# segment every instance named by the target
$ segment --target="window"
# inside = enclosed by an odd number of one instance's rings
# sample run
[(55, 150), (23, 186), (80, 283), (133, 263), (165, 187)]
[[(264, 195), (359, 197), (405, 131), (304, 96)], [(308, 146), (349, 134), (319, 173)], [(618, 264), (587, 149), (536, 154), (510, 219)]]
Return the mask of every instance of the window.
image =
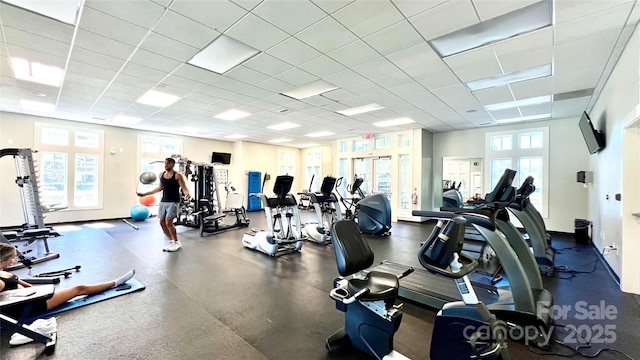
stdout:
[(519, 145), (520, 149), (534, 149), (543, 147), (543, 134), (539, 132), (538, 133), (526, 134), (521, 134), (519, 137)]
[(322, 171), (322, 150), (316, 151), (308, 151), (306, 154), (306, 161), (305, 168), (306, 166), (305, 179), (305, 188), (308, 188), (312, 178), (314, 179), (311, 188), (308, 190), (315, 191), (319, 191), (321, 184), (323, 180)]
[[(544, 218), (548, 217), (548, 207), (549, 151), (549, 131), (547, 127), (541, 128), (516, 130), (505, 132), (487, 134), (486, 163), (488, 167), (488, 182), (491, 187), (490, 191), (494, 188), (506, 168), (517, 170), (517, 175), (512, 185), (517, 189), (527, 176), (533, 176), (536, 190), (530, 197), (531, 202), (542, 214)], [(516, 144), (512, 143), (512, 139), (516, 139)]]
[(392, 141), (391, 137), (382, 137), (380, 138), (376, 138), (374, 144), (375, 149), (379, 149), (388, 148), (392, 146)]
[(346, 195), (346, 187), (347, 183), (349, 180), (347, 174), (347, 159), (345, 158), (340, 158), (338, 161), (338, 177), (343, 179), (339, 185), (338, 190), (343, 197), (347, 196)]
[(399, 146), (402, 147), (407, 147), (411, 145), (411, 140), (410, 136), (406, 135), (399, 135)]
[[(138, 154), (140, 174), (148, 171), (158, 175), (164, 170), (164, 159), (173, 155), (178, 155), (182, 153), (182, 140), (164, 137), (157, 137), (142, 135), (138, 135)], [(155, 189), (159, 183), (159, 178), (153, 184), (142, 184), (137, 182), (136, 191), (145, 192)], [(176, 165), (176, 170), (180, 171), (178, 165)], [(187, 182), (188, 187), (192, 182)]]
[(510, 135), (503, 135), (499, 136), (491, 136), (490, 138), (491, 150), (494, 151), (498, 151), (511, 150), (512, 148), (512, 136)]
[(370, 146), (370, 141), (368, 140), (354, 140), (353, 143), (353, 148), (352, 146), (353, 151), (364, 151), (369, 150)]
[(339, 142), (338, 151), (341, 152), (347, 152), (348, 150), (348, 145), (346, 141), (341, 141)]
[(39, 154), (41, 167), (39, 174), (41, 186), (41, 203), (50, 206), (57, 205), (73, 210), (93, 208), (94, 209), (102, 207), (103, 187), (102, 179), (103, 157), (103, 131), (85, 128), (70, 127), (36, 123), (34, 147), (40, 150)]
[[(278, 175), (290, 175), (295, 176), (295, 161), (296, 157), (294, 152), (289, 150), (278, 150), (278, 168), (279, 170)], [(307, 153), (308, 156), (311, 153)]]
[(401, 212), (408, 212), (411, 207), (411, 196), (410, 179), (412, 174), (410, 170), (409, 158), (409, 154), (403, 154), (398, 156), (399, 164), (399, 194), (400, 192), (399, 201), (399, 208)]

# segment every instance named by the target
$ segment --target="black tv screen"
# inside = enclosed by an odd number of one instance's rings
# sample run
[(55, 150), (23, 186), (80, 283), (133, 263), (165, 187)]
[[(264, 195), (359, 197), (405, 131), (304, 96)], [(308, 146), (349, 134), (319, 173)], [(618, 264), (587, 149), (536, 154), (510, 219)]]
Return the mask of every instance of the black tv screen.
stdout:
[(230, 164), (231, 160), (231, 154), (229, 153), (224, 153), (212, 152), (212, 158), (211, 162), (214, 163), (226, 165)]
[(579, 122), (579, 126), (584, 139), (591, 155), (601, 150), (605, 147), (604, 138), (603, 134), (595, 130), (595, 129), (588, 114), (584, 111), (582, 116)]

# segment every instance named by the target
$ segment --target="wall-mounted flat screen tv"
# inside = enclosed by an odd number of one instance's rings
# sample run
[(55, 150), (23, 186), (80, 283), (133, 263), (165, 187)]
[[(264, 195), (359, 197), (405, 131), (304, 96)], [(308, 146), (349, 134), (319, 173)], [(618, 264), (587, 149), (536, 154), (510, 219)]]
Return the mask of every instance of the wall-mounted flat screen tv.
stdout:
[(213, 163), (227, 165), (231, 163), (231, 155), (230, 153), (226, 153), (212, 152), (212, 158), (211, 162)]
[(585, 110), (579, 122), (579, 127), (588, 148), (590, 154), (594, 154), (604, 149), (605, 145), (605, 138), (604, 133), (600, 132), (595, 129), (591, 120), (589, 116)]

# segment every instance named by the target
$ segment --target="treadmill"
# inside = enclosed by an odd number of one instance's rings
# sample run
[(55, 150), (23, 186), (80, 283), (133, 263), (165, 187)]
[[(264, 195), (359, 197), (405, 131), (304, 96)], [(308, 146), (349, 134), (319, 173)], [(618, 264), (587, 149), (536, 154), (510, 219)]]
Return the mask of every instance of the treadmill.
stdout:
[[(437, 219), (441, 221), (448, 221), (456, 216), (463, 216), (469, 226), (476, 232), (492, 247), (500, 261), (504, 272), (509, 281), (510, 289), (500, 288), (489, 289), (476, 282), (472, 282), (481, 300), (486, 303), (490, 311), (500, 320), (506, 321), (510, 326), (517, 327), (528, 332), (535, 332), (536, 336), (531, 336), (532, 344), (542, 348), (548, 348), (549, 344), (545, 341), (545, 334), (553, 330), (553, 325), (549, 310), (553, 302), (552, 296), (543, 286), (537, 263), (521, 233), (509, 221), (509, 215), (506, 208), (516, 195), (515, 189), (511, 185), (516, 172), (507, 168), (494, 191), (499, 199), (509, 199), (510, 201), (487, 203), (478, 208), (470, 209), (458, 208), (440, 212), (415, 210), (411, 215)], [(399, 297), (438, 309), (442, 308), (446, 303), (462, 300), (454, 284), (424, 270), (416, 268), (414, 272), (400, 280)], [(395, 274), (402, 273), (410, 267), (388, 261), (384, 261), (379, 265), (368, 270), (373, 271), (382, 271)]]

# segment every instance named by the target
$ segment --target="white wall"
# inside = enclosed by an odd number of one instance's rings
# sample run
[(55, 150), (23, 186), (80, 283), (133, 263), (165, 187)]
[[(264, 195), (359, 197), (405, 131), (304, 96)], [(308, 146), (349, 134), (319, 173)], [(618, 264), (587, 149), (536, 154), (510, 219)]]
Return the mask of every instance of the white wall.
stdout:
[[(605, 257), (612, 269), (621, 279), (621, 287), (623, 291), (640, 293), (640, 264), (637, 260), (637, 236), (623, 236), (623, 229), (635, 220), (623, 213), (623, 202), (615, 200), (615, 194), (623, 193), (623, 182), (624, 174), (634, 169), (623, 169), (623, 150), (624, 128), (638, 117), (640, 113), (637, 109), (640, 103), (640, 37), (636, 29), (590, 113), (595, 128), (606, 132), (606, 149), (590, 157), (590, 166), (594, 174), (594, 183), (589, 192), (589, 218), (594, 222), (593, 240), (597, 248), (602, 249), (614, 243), (618, 248), (618, 252), (609, 252)], [(629, 186), (638, 186), (637, 178)], [(638, 201), (623, 196), (623, 200)]]
[[(442, 171), (443, 157), (473, 157), (484, 158), (485, 148), (485, 135), (489, 132), (504, 131), (548, 126), (550, 138), (549, 191), (549, 216), (545, 221), (548, 230), (554, 231), (573, 232), (573, 218), (584, 218), (588, 216), (588, 209), (587, 191), (582, 185), (576, 182), (576, 172), (583, 170), (587, 170), (589, 166), (588, 152), (579, 130), (577, 118), (573, 118), (495, 127), (488, 127), (433, 134), (433, 208), (440, 208), (442, 201)], [(489, 192), (487, 184), (483, 184), (485, 192)]]

